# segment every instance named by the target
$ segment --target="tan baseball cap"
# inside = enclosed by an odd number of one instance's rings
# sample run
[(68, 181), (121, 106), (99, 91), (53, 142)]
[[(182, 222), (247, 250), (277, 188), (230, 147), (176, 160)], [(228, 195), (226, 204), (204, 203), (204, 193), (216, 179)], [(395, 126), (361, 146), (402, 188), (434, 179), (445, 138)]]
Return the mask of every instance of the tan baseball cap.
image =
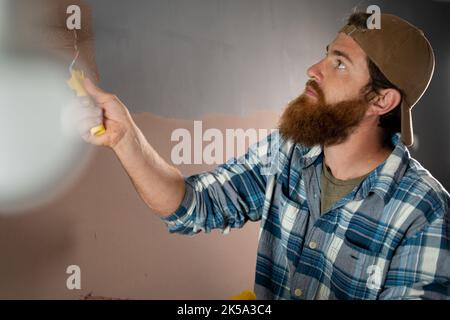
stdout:
[(435, 67), (435, 58), (433, 50), (430, 43), (425, 36), (423, 31), (404, 20), (394, 15), (388, 14), (381, 14), (381, 29), (364, 29), (351, 25), (344, 26), (339, 32), (343, 33), (353, 38), (360, 46), (366, 54), (375, 64), (389, 81), (403, 91), (404, 94), (401, 106), (401, 135), (403, 143), (407, 146), (411, 146), (414, 142), (412, 119), (411, 110), (420, 99), (427, 89), (433, 76)]

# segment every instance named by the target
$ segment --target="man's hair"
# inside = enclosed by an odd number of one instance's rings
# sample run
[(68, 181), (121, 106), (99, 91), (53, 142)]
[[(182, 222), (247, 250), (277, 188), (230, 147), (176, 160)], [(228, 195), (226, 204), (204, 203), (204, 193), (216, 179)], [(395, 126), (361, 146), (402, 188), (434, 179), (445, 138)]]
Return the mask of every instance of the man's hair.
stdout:
[[(370, 77), (370, 81), (363, 90), (365, 92), (367, 100), (373, 93), (378, 94), (382, 89), (392, 88), (398, 90), (401, 95), (400, 103), (393, 109), (389, 112), (380, 116), (379, 122), (378, 126), (382, 127), (384, 130), (383, 143), (387, 146), (391, 146), (391, 136), (396, 133), (401, 132), (401, 110), (400, 106), (402, 102), (404, 94), (400, 89), (390, 82), (373, 61), (367, 56), (367, 60)], [(354, 12), (348, 19), (348, 24), (363, 29), (367, 29), (367, 21), (371, 15), (364, 12)]]

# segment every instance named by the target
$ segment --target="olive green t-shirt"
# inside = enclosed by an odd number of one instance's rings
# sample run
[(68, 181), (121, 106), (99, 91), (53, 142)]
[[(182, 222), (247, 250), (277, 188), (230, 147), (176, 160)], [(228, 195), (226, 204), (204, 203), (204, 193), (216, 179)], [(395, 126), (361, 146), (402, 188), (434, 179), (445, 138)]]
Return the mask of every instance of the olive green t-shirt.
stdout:
[(321, 214), (328, 210), (332, 205), (350, 192), (366, 178), (368, 174), (354, 179), (344, 181), (335, 178), (332, 174), (329, 168), (325, 165), (325, 161), (323, 161), (321, 180)]

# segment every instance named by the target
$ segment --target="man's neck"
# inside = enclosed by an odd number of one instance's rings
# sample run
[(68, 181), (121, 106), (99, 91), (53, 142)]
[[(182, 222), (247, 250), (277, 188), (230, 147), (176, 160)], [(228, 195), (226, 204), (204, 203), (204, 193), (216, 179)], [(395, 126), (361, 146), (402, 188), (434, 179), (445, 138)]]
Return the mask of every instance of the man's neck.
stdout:
[(364, 176), (374, 170), (380, 164), (387, 159), (392, 152), (392, 148), (389, 148), (383, 145), (381, 137), (382, 135), (382, 129), (377, 127), (375, 135), (373, 128), (369, 129), (361, 125), (355, 132), (350, 135), (346, 141), (338, 145), (324, 147), (324, 159), (325, 163), (330, 169), (335, 178), (341, 180), (349, 180)]

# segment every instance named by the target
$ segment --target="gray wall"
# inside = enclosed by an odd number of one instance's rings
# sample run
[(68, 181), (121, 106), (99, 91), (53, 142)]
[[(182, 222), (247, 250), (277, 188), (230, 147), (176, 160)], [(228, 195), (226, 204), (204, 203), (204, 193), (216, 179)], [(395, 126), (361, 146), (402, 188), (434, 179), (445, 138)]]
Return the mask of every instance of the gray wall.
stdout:
[(113, 1), (109, 0), (91, 0), (96, 38), (96, 55), (103, 87), (118, 94), (133, 112), (150, 112), (157, 115), (188, 119), (197, 119), (206, 114), (213, 113), (244, 115), (259, 110), (281, 110), (285, 104), (303, 90), (307, 67), (322, 57), (325, 47), (333, 38), (346, 17), (354, 6), (366, 7), (370, 4), (378, 4), (384, 12), (390, 12), (401, 16), (423, 29), (428, 36), (436, 52), (437, 66), (435, 77), (427, 93), (414, 109), (414, 123), (418, 140), (418, 147), (412, 150), (413, 155), (440, 180), (448, 190), (450, 183), (450, 154), (448, 150), (450, 130), (446, 123), (450, 116), (449, 101), (450, 51), (448, 38), (450, 33), (450, 3), (445, 1), (354, 1), (316, 0), (312, 1), (286, 0), (150, 0)]

